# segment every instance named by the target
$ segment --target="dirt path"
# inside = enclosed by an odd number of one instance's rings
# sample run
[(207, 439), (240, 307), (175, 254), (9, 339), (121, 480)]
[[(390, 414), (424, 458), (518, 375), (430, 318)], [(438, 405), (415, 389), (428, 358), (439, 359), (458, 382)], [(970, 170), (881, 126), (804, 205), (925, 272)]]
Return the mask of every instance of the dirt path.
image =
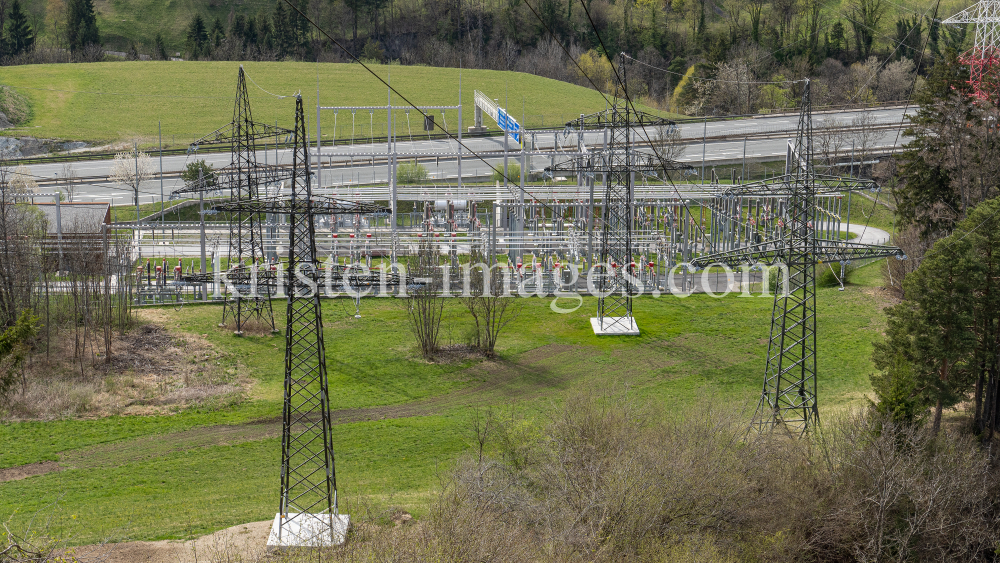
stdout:
[[(477, 382), (451, 393), (402, 404), (332, 411), (331, 416), (335, 424), (434, 415), (454, 408), (473, 407), (531, 399), (552, 395), (564, 390), (575, 381), (598, 372), (610, 379), (636, 370), (665, 367), (673, 361), (659, 357), (641, 359), (628, 354), (612, 354), (610, 358), (596, 348), (568, 345), (547, 345), (521, 354), (515, 361), (486, 360), (469, 368), (460, 375), (465, 380)], [(102, 468), (149, 460), (179, 452), (206, 447), (230, 445), (279, 437), (281, 433), (281, 422), (279, 416), (272, 419), (236, 425), (223, 425), (203, 427), (160, 435), (153, 435), (61, 453), (59, 463), (51, 462), (21, 466), (0, 471), (0, 482), (44, 474), (66, 468)]]
[(57, 471), (61, 470), (59, 463), (52, 461), (47, 461), (8, 468), (4, 469), (0, 469), (0, 482), (13, 481)]
[(257, 561), (263, 558), (266, 540), (272, 521), (264, 521), (238, 525), (190, 541), (146, 541), (84, 546), (73, 548), (72, 552), (82, 561), (98, 561), (102, 563), (193, 563), (209, 561)]

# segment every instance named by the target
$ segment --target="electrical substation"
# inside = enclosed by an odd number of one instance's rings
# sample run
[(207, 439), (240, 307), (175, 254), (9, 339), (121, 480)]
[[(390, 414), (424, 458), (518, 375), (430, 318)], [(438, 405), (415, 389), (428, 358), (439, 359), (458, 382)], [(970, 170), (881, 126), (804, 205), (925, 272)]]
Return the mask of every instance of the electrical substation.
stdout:
[[(342, 543), (350, 519), (338, 511), (334, 450), (321, 316), (322, 298), (350, 297), (361, 314), (365, 299), (402, 296), (429, 283), (444, 296), (461, 296), (469, 268), (499, 271), (497, 294), (513, 298), (596, 294), (598, 298), (591, 325), (596, 338), (640, 335), (645, 298), (745, 290), (754, 283), (774, 299), (762, 394), (752, 426), (762, 431), (778, 426), (800, 435), (817, 423), (815, 268), (838, 265), (903, 256), (896, 247), (848, 241), (850, 194), (879, 191), (872, 180), (817, 174), (813, 168), (813, 130), (809, 80), (802, 81), (797, 133), (788, 143), (783, 172), (751, 183), (733, 175), (723, 184), (715, 173), (692, 184), (692, 166), (677, 161), (675, 122), (637, 110), (629, 98), (617, 96), (605, 111), (581, 116), (557, 129), (527, 129), (486, 93), (475, 91), (471, 125), (465, 123), (462, 105), (394, 105), (394, 89), (387, 88), (385, 106), (316, 106), (316, 140), (327, 122), (350, 118), (352, 137), (310, 142), (301, 95), (294, 96), (294, 128), (254, 122), (243, 68), (239, 69), (232, 122), (191, 144), (190, 155), (213, 144), (231, 148), (231, 164), (178, 190), (173, 197), (198, 198), (198, 222), (114, 224), (114, 229), (133, 229), (137, 256), (130, 285), (137, 303), (222, 302), (220, 324), (241, 335), (248, 323), (274, 330), (275, 303), (286, 302), (286, 338), (280, 503), (268, 544), (277, 547)], [(353, 135), (359, 117), (373, 123), (377, 115), (388, 123), (384, 140)], [(422, 253), (435, 264), (434, 280), (406, 271)], [(426, 165), (452, 164), (456, 174), (425, 178)], [(467, 147), (469, 137), (488, 141), (488, 149)], [(262, 163), (268, 153), (264, 143), (275, 147), (270, 163)], [(736, 277), (722, 275), (722, 266), (735, 270)]]

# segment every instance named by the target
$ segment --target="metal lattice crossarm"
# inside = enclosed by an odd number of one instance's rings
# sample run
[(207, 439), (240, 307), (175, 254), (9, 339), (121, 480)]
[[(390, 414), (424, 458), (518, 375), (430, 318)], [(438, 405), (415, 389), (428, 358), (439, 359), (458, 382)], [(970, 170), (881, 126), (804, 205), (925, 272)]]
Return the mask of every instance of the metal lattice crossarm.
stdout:
[[(209, 272), (182, 275), (180, 279), (183, 283), (192, 284), (216, 283), (223, 274), (229, 285), (236, 287), (241, 292), (248, 293), (255, 289), (268, 295), (275, 295), (278, 285), (278, 273), (269, 266), (261, 267), (255, 270), (244, 266), (221, 273)], [(335, 265), (331, 268), (320, 268), (317, 274), (318, 287), (330, 287), (336, 290), (346, 287), (356, 290), (360, 289), (399, 286), (401, 278), (396, 271), (370, 271), (350, 270), (342, 265)], [(415, 283), (414, 277), (407, 275), (404, 281), (407, 285)], [(286, 271), (282, 274), (286, 277), (290, 274)]]
[(622, 159), (620, 164), (611, 162), (604, 152), (596, 152), (578, 156), (545, 168), (544, 172), (572, 172), (585, 171), (602, 173), (611, 171), (613, 166), (627, 166), (634, 172), (654, 172), (662, 170), (684, 170), (693, 169), (691, 165), (657, 157), (656, 155), (636, 150), (631, 150), (626, 158)]
[[(230, 286), (237, 289), (242, 295), (251, 295), (256, 291), (268, 296), (276, 294), (277, 284), (277, 272), (268, 265), (239, 265), (221, 273)], [(182, 282), (194, 284), (209, 283), (214, 283), (218, 281), (216, 272), (196, 273), (184, 275), (180, 278)]]
[(634, 127), (676, 127), (675, 121), (637, 110), (629, 104), (627, 108), (623, 107), (618, 109), (608, 109), (593, 113), (565, 123), (566, 128), (575, 130), (584, 129), (601, 129), (614, 126), (626, 120)]
[[(771, 197), (790, 196), (801, 187), (795, 185), (796, 181), (796, 174), (787, 174), (756, 182), (726, 186), (719, 196), (767, 196)], [(812, 194), (818, 196), (848, 192), (869, 191), (876, 192), (881, 189), (876, 182), (872, 180), (829, 175), (813, 174), (811, 178), (812, 184)]]
[[(175, 196), (205, 192), (238, 190), (241, 182), (240, 172), (230, 164), (225, 167), (213, 171), (216, 177), (214, 181), (207, 179), (192, 182), (185, 186), (170, 193)], [(255, 181), (260, 186), (270, 186), (282, 183), (291, 179), (292, 172), (289, 167), (255, 164)]]
[[(750, 245), (734, 250), (704, 255), (690, 261), (691, 266), (698, 269), (708, 268), (713, 265), (722, 265), (734, 269), (746, 264), (770, 266), (787, 263), (789, 258), (788, 248), (780, 242), (772, 241)], [(874, 245), (848, 242), (836, 240), (816, 239), (812, 254), (818, 263), (837, 262), (852, 262), (890, 257), (904, 257), (903, 251), (897, 247), (886, 245)]]
[(390, 209), (367, 202), (356, 202), (322, 196), (314, 196), (307, 204), (298, 198), (294, 200), (288, 196), (279, 196), (247, 201), (231, 201), (218, 204), (214, 206), (217, 211), (228, 212), (286, 214), (294, 212), (299, 213), (307, 212), (316, 215), (353, 214), (384, 214), (391, 213)]
[(243, 140), (258, 141), (258, 140), (279, 139), (287, 144), (294, 132), (290, 130), (273, 125), (251, 122), (249, 128), (242, 128), (232, 123), (226, 125), (196, 140), (189, 145), (188, 153), (197, 151), (200, 146), (207, 145), (231, 145), (239, 138)]

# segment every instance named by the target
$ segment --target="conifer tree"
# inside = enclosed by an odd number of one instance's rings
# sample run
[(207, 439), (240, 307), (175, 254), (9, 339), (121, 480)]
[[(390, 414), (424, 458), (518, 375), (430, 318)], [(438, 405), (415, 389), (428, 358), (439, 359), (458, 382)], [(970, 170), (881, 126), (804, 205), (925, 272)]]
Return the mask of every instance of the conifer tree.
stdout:
[(21, 6), (20, 0), (13, 0), (11, 7), (9, 16), (7, 20), (6, 43), (5, 51), (8, 56), (17, 56), (23, 53), (31, 51), (34, 47), (35, 38), (34, 33), (30, 26), (26, 15)]
[(100, 45), (99, 31), (96, 22), (96, 15), (93, 0), (69, 0), (68, 13), (66, 29), (68, 46), (72, 52), (78, 51), (89, 45)]
[(221, 20), (218, 15), (214, 20), (209, 36), (213, 46), (217, 48), (220, 47), (222, 42), (225, 37), (225, 30)]
[(196, 14), (189, 25), (186, 37), (186, 49), (190, 58), (196, 59), (207, 52), (208, 32), (204, 20), (200, 15)]
[(154, 49), (154, 56), (159, 60), (168, 60), (169, 58), (166, 51), (164, 42), (161, 34), (158, 32), (155, 38)]

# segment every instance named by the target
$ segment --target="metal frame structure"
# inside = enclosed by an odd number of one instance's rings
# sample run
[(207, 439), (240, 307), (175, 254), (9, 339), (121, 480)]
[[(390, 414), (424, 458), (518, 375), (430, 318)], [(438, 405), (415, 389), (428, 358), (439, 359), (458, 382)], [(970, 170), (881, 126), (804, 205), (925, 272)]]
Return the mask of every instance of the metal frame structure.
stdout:
[(295, 143), (289, 215), (288, 278), (287, 285), (286, 336), (281, 475), (278, 540), (285, 544), (285, 534), (295, 534), (294, 543), (308, 545), (336, 542), (334, 518), (338, 518), (337, 490), (320, 297), (316, 285), (319, 275), (319, 263), (317, 259), (307, 136), (301, 94), (296, 98)]

